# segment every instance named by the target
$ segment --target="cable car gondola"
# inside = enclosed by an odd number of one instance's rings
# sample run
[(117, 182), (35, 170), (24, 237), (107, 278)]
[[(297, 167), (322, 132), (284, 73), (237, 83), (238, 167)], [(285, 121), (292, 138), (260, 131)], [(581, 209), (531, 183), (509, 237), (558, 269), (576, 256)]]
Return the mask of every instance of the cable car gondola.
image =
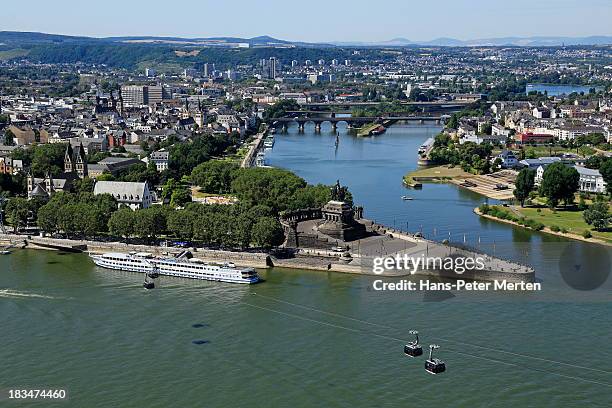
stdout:
[(431, 344), (430, 349), (429, 357), (426, 361), (424, 365), (426, 371), (431, 374), (438, 374), (444, 372), (446, 368), (443, 361), (433, 357), (433, 350), (439, 348), (439, 345)]
[(145, 279), (143, 285), (144, 289), (151, 289), (155, 288), (155, 279), (159, 278), (160, 274), (159, 272), (159, 268), (155, 265), (154, 264), (153, 270), (145, 273)]
[(419, 344), (419, 342), (418, 331), (414, 330), (409, 331), (410, 334), (415, 335), (415, 341), (409, 343), (404, 346), (404, 352), (407, 356), (412, 357), (416, 357), (422, 355), (423, 353), (422, 347)]
[(145, 281), (143, 283), (143, 287), (146, 289), (154, 289), (155, 287), (155, 283), (151, 280), (149, 280), (145, 278)]

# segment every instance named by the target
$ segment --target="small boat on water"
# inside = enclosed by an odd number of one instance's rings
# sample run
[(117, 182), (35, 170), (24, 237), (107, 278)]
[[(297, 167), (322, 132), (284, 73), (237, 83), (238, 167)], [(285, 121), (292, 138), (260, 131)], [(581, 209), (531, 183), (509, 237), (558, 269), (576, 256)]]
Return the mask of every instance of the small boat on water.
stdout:
[(404, 200), (413, 200), (413, 198), (409, 196), (405, 196), (405, 195), (401, 197), (403, 201)]
[(11, 254), (11, 251), (5, 250), (1, 250), (0, 253), (0, 255), (7, 255)]
[(264, 143), (263, 143), (265, 148), (272, 148), (274, 145), (275, 139), (274, 141), (274, 136), (269, 135), (264, 141)]

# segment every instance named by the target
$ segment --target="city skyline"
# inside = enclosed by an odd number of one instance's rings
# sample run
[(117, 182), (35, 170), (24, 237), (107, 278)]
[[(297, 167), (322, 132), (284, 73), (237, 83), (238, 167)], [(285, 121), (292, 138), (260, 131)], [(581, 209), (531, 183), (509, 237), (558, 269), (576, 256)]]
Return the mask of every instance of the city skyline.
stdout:
[[(442, 0), (433, 3), (402, 2), (394, 0), (383, 0), (377, 8), (382, 13), (372, 16), (372, 4), (364, 1), (330, 3), (314, 0), (301, 7), (287, 7), (286, 3), (275, 0), (262, 2), (255, 7), (250, 3), (243, 0), (234, 1), (232, 18), (217, 18), (227, 13), (227, 3), (185, 1), (181, 9), (173, 19), (163, 12), (164, 5), (158, 2), (149, 2), (147, 6), (110, 0), (102, 6), (95, 5), (85, 11), (75, 0), (66, 0), (63, 9), (70, 6), (71, 14), (57, 14), (58, 7), (49, 3), (39, 4), (35, 10), (29, 10), (27, 20), (21, 19), (23, 11), (19, 4), (10, 3), (3, 6), (5, 21), (3, 31), (29, 31), (68, 35), (99, 37), (126, 36), (161, 36), (190, 38), (226, 36), (248, 38), (267, 35), (289, 41), (318, 42), (382, 42), (400, 38), (416, 42), (423, 42), (446, 37), (465, 41), (488, 38), (553, 36), (558, 37), (581, 37), (610, 35), (608, 22), (612, 16), (612, 4), (604, 0), (579, 1), (575, 0), (545, 0), (535, 3), (525, 0), (519, 0), (502, 5), (480, 0), (457, 2)], [(122, 16), (137, 16), (126, 21)]]

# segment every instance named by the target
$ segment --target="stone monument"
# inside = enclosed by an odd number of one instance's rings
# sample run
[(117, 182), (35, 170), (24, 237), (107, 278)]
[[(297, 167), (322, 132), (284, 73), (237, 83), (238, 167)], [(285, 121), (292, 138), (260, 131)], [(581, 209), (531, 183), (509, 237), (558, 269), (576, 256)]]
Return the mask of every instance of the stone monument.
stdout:
[(355, 210), (345, 201), (347, 194), (347, 187), (341, 186), (339, 180), (331, 189), (331, 200), (323, 206), (322, 211), (323, 222), (317, 227), (318, 231), (333, 238), (344, 241), (351, 241), (359, 239), (366, 235), (366, 230), (364, 225), (355, 221)]

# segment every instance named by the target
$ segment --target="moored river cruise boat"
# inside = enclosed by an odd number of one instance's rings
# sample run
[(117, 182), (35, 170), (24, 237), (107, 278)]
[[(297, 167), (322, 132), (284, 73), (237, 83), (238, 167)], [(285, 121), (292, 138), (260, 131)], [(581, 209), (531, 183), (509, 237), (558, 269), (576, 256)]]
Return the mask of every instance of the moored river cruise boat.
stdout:
[(253, 284), (260, 280), (254, 268), (240, 268), (229, 262), (221, 263), (208, 263), (195, 258), (188, 259), (184, 257), (175, 258), (171, 257), (158, 257), (148, 253), (117, 253), (112, 252), (101, 254), (89, 254), (95, 264), (104, 268), (151, 274), (157, 273), (161, 275), (233, 283)]

